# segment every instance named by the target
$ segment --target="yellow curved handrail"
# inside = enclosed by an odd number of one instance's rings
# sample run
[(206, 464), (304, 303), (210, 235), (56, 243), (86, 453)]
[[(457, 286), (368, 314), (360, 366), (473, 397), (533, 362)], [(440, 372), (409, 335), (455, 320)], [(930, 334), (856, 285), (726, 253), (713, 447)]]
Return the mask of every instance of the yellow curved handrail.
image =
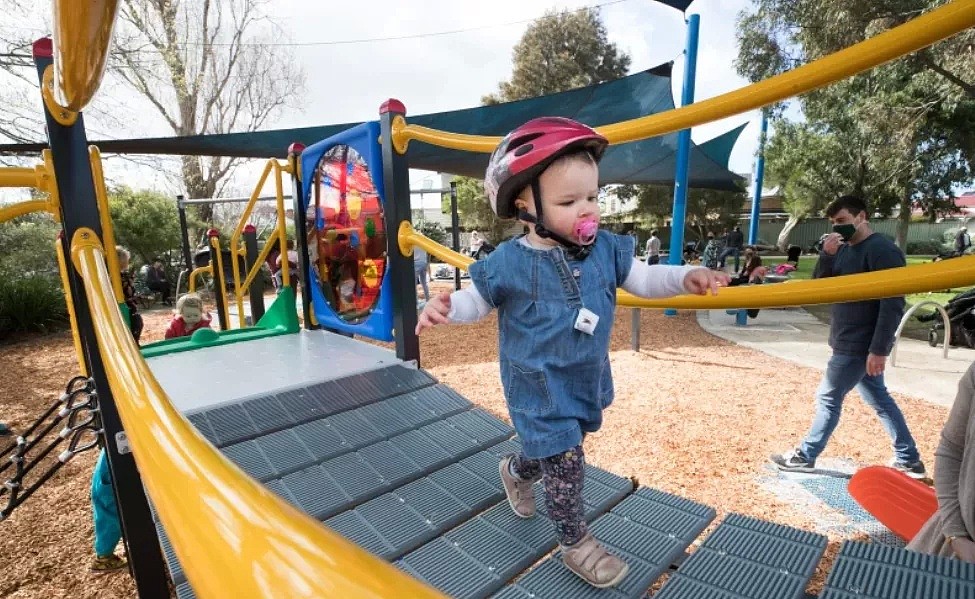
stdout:
[[(917, 265), (853, 275), (768, 285), (721, 288), (717, 296), (683, 295), (665, 299), (642, 299), (619, 289), (617, 295), (618, 306), (654, 309), (678, 308), (687, 309), (766, 308), (821, 304), (877, 299), (965, 286), (975, 285), (975, 255), (928, 264)], [(405, 220), (398, 230), (398, 245), (402, 255), (411, 256), (414, 246), (422, 247), (430, 254), (457, 268), (467, 269), (474, 260), (447, 248), (418, 232)]]
[(196, 595), (202, 599), (230, 597), (341, 597), (374, 599), (394, 597), (425, 599), (444, 598), (441, 594), (338, 535), (252, 479), (209, 444), (175, 408), (144, 361), (113, 300), (110, 278), (105, 266), (104, 249), (91, 229), (79, 229), (73, 236), (71, 258), (83, 281), (101, 358), (142, 479)]
[[(89, 157), (93, 182), (102, 233), (106, 245), (112, 249), (117, 245), (114, 236), (114, 227), (110, 212), (110, 208), (105, 185), (100, 152), (96, 146), (89, 146)], [(125, 302), (121, 279), (121, 273), (116, 252), (106, 252), (106, 258), (112, 278), (113, 288), (117, 303)]]
[[(210, 238), (211, 256), (210, 262), (211, 270), (211, 275), (214, 280), (214, 284), (219, 286), (223, 314), (227, 317), (229, 327), (229, 303), (222, 261), (222, 252), (220, 246), (219, 236), (215, 235)], [(236, 266), (236, 255), (231, 251), (231, 258)]]
[(119, 0), (53, 0), (53, 11), (54, 83), (53, 88), (54, 98), (59, 106), (71, 112), (80, 112), (94, 96), (101, 82), (112, 37)]
[[(281, 260), (282, 286), (290, 286), (290, 271), (286, 254), (287, 232), (283, 190), (282, 173), (292, 173), (292, 166), (288, 163), (282, 163), (275, 159), (270, 159), (266, 163), (258, 182), (231, 235), (229, 244), (233, 259), (232, 270), (235, 287), (235, 295), (238, 311), (239, 326), (243, 328), (246, 324), (243, 300), (244, 291), (249, 289), (274, 245), (272, 241), (277, 240), (281, 254), (285, 259)], [(274, 235), (269, 240), (253, 265), (248, 265), (249, 269), (242, 283), (240, 279), (239, 264), (237, 257), (247, 254), (241, 246), (240, 239), (253, 209), (260, 197), (267, 178), (273, 171), (275, 175), (276, 209), (277, 222)]]
[(50, 207), (48, 202), (43, 200), (31, 200), (7, 205), (0, 207), (0, 223), (28, 214), (42, 211), (49, 212)]
[[(975, 25), (975, 0), (955, 0), (950, 3), (869, 39), (792, 70), (722, 95), (669, 111), (603, 126), (596, 129), (614, 144), (630, 142), (685, 129), (765, 106), (816, 89), (926, 47)], [(441, 147), (490, 154), (500, 141), (500, 137), (461, 134), (401, 123), (392, 129), (394, 147), (403, 154), (411, 138)]]

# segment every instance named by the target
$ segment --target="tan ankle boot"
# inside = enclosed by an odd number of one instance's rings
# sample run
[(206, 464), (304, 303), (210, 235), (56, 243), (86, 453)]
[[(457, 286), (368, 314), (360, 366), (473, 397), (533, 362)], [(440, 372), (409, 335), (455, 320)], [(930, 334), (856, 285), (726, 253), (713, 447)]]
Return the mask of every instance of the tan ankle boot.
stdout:
[(535, 515), (536, 509), (533, 482), (524, 480), (511, 473), (510, 465), (515, 456), (509, 455), (503, 458), (499, 464), (500, 477), (510, 506), (516, 515), (521, 518), (530, 518)]
[(620, 558), (612, 554), (589, 533), (577, 543), (568, 547), (562, 547), (562, 558), (565, 565), (574, 573), (593, 586), (599, 588), (603, 588), (615, 586), (622, 581), (628, 572), (628, 565)]

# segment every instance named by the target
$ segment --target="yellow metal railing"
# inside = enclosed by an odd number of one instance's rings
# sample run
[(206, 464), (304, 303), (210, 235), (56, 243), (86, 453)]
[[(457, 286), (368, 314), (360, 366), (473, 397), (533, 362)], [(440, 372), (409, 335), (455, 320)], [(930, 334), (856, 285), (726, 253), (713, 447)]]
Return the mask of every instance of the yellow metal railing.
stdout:
[(32, 167), (0, 167), (0, 187), (25, 187), (37, 189), (48, 194), (48, 198), (44, 200), (30, 200), (0, 207), (0, 223), (34, 212), (49, 212), (54, 216), (55, 220), (60, 221), (59, 195), (55, 181), (51, 150), (44, 149), (42, 153), (43, 163)]
[[(210, 273), (212, 277), (214, 285), (219, 285), (221, 303), (222, 305), (223, 314), (227, 316), (229, 325), (229, 303), (225, 278), (222, 260), (222, 253), (218, 234), (210, 237), (211, 255), (210, 265), (211, 269)], [(231, 251), (231, 257), (236, 267), (236, 257)]]
[[(765, 308), (821, 304), (877, 299), (965, 286), (975, 285), (975, 255), (933, 263), (839, 277), (787, 282), (781, 284), (724, 288), (715, 296), (685, 295), (663, 299), (646, 299), (637, 297), (622, 290), (618, 292), (618, 306), (657, 309), (675, 308), (686, 309)], [(415, 245), (448, 264), (465, 270), (475, 261), (441, 245), (418, 232), (407, 222), (402, 222), (399, 230), (398, 245), (404, 256), (411, 256)]]
[(142, 480), (196, 595), (202, 599), (230, 597), (341, 597), (373, 599), (399, 597), (422, 599), (443, 598), (439, 593), (330, 530), (311, 517), (291, 505), (247, 475), (209, 444), (172, 404), (141, 355), (115, 303), (102, 245), (91, 230), (81, 228), (74, 236), (71, 248), (72, 262), (83, 280), (101, 358)]
[(62, 239), (58, 237), (55, 241), (56, 256), (59, 268), (59, 272), (64, 291), (67, 310), (72, 333), (72, 337), (80, 372), (84, 376), (88, 376), (86, 365), (81, 343), (80, 332), (77, 321), (69, 279), (68, 270), (63, 248)]
[[(276, 241), (280, 250), (282, 282), (282, 286), (290, 286), (290, 271), (287, 256), (287, 220), (284, 203), (282, 173), (292, 173), (292, 165), (272, 159), (267, 162), (260, 178), (231, 235), (229, 245), (233, 261), (232, 269), (240, 327), (244, 327), (246, 323), (243, 300), (243, 296), (255, 279), (274, 246)], [(240, 239), (250, 217), (251, 213), (259, 198), (268, 177), (273, 171), (274, 177), (276, 200), (276, 211), (277, 221), (274, 232), (269, 238), (254, 264), (250, 265), (243, 282), (241, 282), (238, 257), (247, 255)]]
[[(114, 250), (116, 244), (114, 236), (114, 227), (105, 185), (100, 152), (96, 146), (89, 146), (89, 157), (96, 200), (102, 233), (106, 246)], [(116, 251), (107, 251), (106, 258), (112, 280), (113, 289), (117, 303), (125, 302), (121, 279), (121, 274)]]
[(203, 274), (210, 274), (212, 278), (213, 268), (209, 266), (199, 267), (189, 273), (188, 282), (188, 292), (193, 294), (196, 290), (196, 277), (197, 277)]
[[(869, 39), (795, 69), (725, 94), (666, 112), (603, 126), (596, 129), (614, 144), (636, 141), (689, 128), (755, 109), (814, 90), (923, 48), (975, 25), (975, 0), (956, 0), (948, 4)], [(499, 137), (459, 134), (408, 124), (400, 118), (394, 124), (392, 131), (394, 148), (404, 154), (412, 138), (436, 146), (481, 153), (491, 153), (500, 141)]]

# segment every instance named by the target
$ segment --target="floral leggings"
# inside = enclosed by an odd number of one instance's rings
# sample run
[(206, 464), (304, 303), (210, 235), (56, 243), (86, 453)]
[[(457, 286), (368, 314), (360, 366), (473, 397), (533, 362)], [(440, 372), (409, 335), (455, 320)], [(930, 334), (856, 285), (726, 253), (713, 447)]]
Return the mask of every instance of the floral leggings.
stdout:
[(582, 445), (578, 445), (567, 451), (541, 459), (530, 459), (519, 453), (512, 462), (513, 473), (524, 480), (537, 480), (541, 478), (544, 486), (547, 510), (550, 518), (554, 521), (560, 542), (564, 546), (575, 544), (587, 534), (587, 526), (584, 516), (584, 508), (582, 498), (585, 459)]

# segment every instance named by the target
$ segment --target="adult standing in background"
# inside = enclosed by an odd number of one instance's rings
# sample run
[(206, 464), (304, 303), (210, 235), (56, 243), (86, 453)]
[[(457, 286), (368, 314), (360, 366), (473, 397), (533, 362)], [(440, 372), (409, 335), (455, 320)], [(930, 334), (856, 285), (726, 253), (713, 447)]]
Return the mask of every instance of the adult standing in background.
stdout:
[(740, 226), (735, 226), (733, 230), (726, 236), (726, 246), (719, 256), (718, 261), (718, 267), (723, 270), (725, 267), (727, 256), (733, 256), (734, 260), (734, 272), (738, 272), (740, 264), (740, 256), (744, 243), (744, 237), (742, 232)]
[(647, 241), (646, 246), (646, 263), (649, 265), (659, 264), (660, 260), (660, 256), (661, 240), (657, 237), (658, 231), (654, 228), (650, 233), (650, 237)]

